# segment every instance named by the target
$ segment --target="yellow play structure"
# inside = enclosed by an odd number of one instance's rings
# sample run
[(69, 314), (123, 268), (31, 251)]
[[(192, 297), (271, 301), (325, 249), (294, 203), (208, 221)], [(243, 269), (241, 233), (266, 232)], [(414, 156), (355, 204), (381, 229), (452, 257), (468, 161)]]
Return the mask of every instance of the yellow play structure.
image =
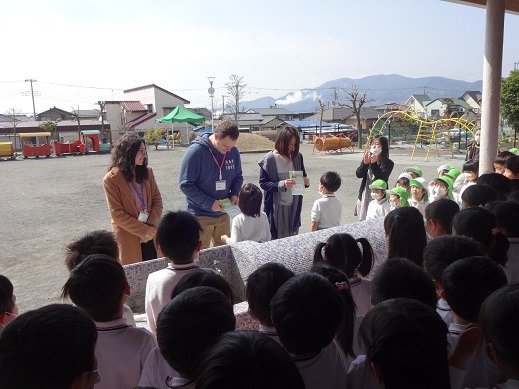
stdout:
[(410, 108), (406, 110), (397, 110), (387, 112), (381, 115), (371, 128), (365, 146), (366, 150), (369, 146), (372, 138), (376, 135), (383, 134), (385, 129), (388, 129), (388, 125), (393, 119), (406, 120), (419, 124), (419, 128), (416, 136), (411, 159), (413, 159), (418, 145), (427, 144), (426, 160), (428, 160), (429, 154), (434, 144), (438, 157), (440, 153), (439, 142), (444, 142), (449, 146), (441, 151), (449, 151), (452, 156), (453, 153), (451, 139), (451, 130), (465, 131), (473, 136), (476, 130), (477, 124), (475, 120), (470, 121), (467, 113), (460, 116), (458, 112), (446, 113), (440, 118), (436, 120), (424, 117), (416, 113)]
[(353, 147), (351, 139), (340, 134), (337, 136), (314, 136), (314, 145), (313, 150), (314, 154), (316, 149), (318, 153), (319, 152), (324, 152), (337, 151), (342, 153), (342, 149), (349, 149), (353, 152)]

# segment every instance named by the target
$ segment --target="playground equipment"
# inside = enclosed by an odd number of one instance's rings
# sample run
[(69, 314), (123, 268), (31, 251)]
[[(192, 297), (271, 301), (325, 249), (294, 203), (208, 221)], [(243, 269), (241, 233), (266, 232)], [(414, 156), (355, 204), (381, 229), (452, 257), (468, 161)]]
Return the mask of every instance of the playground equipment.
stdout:
[(9, 159), (14, 160), (15, 158), (13, 144), (12, 142), (0, 142), (0, 162), (4, 159)]
[(100, 144), (100, 132), (97, 130), (86, 130), (79, 132), (83, 139), (79, 139), (71, 143), (66, 143), (54, 141), (53, 145), (54, 149), (54, 153), (57, 157), (63, 154), (86, 154), (89, 152), (110, 152), (110, 144)]
[(453, 129), (461, 135), (462, 129), (466, 134), (470, 133), (473, 136), (476, 130), (477, 124), (475, 120), (470, 121), (467, 113), (460, 116), (458, 112), (446, 113), (440, 118), (435, 120), (419, 115), (411, 108), (407, 110), (399, 110), (387, 112), (381, 115), (371, 128), (365, 144), (366, 150), (369, 146), (372, 138), (376, 135), (382, 135), (385, 129), (389, 130), (391, 121), (396, 119), (409, 121), (419, 124), (418, 132), (416, 136), (411, 159), (413, 159), (418, 145), (427, 145), (427, 150), (425, 159), (428, 160), (429, 154), (434, 144), (438, 157), (440, 154), (439, 142), (446, 143), (448, 147), (442, 150), (449, 151), (452, 156), (453, 150), (451, 139)]
[[(46, 158), (50, 157), (51, 152), (49, 139), (52, 133), (49, 132), (36, 132), (32, 133), (19, 133), (20, 143), (22, 143), (23, 158), (26, 159), (29, 157), (33, 157), (39, 158), (39, 156), (45, 156)], [(38, 140), (40, 138), (46, 138), (46, 143), (40, 144)], [(32, 144), (32, 138), (36, 140)]]
[(342, 149), (349, 149), (353, 152), (353, 147), (351, 139), (348, 137), (343, 136), (343, 134), (339, 134), (338, 136), (330, 136), (324, 135), (320, 137), (318, 136), (314, 136), (314, 142), (313, 151), (322, 152), (338, 151), (342, 153)]

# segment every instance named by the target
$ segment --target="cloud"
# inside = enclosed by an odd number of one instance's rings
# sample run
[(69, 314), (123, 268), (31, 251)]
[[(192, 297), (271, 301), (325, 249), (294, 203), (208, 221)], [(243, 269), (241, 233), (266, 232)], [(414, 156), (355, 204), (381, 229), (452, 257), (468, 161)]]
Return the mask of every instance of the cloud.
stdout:
[(299, 91), (289, 93), (284, 99), (277, 100), (275, 103), (281, 105), (287, 105), (299, 102), (303, 100), (308, 100), (310, 99), (314, 101), (318, 98), (320, 97), (317, 93), (316, 91), (311, 91), (297, 90)]

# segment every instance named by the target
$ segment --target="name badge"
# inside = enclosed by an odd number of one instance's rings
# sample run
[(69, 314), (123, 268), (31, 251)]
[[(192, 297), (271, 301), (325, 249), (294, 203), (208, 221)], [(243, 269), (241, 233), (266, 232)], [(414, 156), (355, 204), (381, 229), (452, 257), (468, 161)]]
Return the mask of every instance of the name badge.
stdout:
[(226, 180), (218, 180), (220, 181), (216, 181), (216, 191), (226, 190)]
[(142, 211), (139, 213), (138, 220), (144, 223), (146, 223), (148, 219), (149, 215), (146, 211)]

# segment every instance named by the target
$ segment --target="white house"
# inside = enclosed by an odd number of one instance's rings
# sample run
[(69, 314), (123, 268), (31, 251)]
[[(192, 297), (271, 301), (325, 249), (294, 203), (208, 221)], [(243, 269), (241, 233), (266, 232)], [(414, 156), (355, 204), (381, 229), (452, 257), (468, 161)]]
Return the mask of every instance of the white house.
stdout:
[(454, 98), (439, 98), (432, 101), (426, 105), (427, 116), (435, 119), (443, 116), (448, 106), (451, 112), (458, 112), (459, 116), (461, 116), (466, 113), (470, 113), (471, 107), (468, 103), (463, 100)]
[(479, 91), (466, 91), (461, 98), (463, 100), (471, 107), (473, 112), (477, 114), (481, 113), (480, 112), (481, 107), (482, 93)]
[(428, 95), (424, 94), (420, 95), (414, 94), (409, 97), (409, 99), (403, 104), (406, 106), (412, 108), (414, 112), (420, 116), (421, 115), (425, 115), (426, 111), (426, 105), (431, 102), (431, 99)]

